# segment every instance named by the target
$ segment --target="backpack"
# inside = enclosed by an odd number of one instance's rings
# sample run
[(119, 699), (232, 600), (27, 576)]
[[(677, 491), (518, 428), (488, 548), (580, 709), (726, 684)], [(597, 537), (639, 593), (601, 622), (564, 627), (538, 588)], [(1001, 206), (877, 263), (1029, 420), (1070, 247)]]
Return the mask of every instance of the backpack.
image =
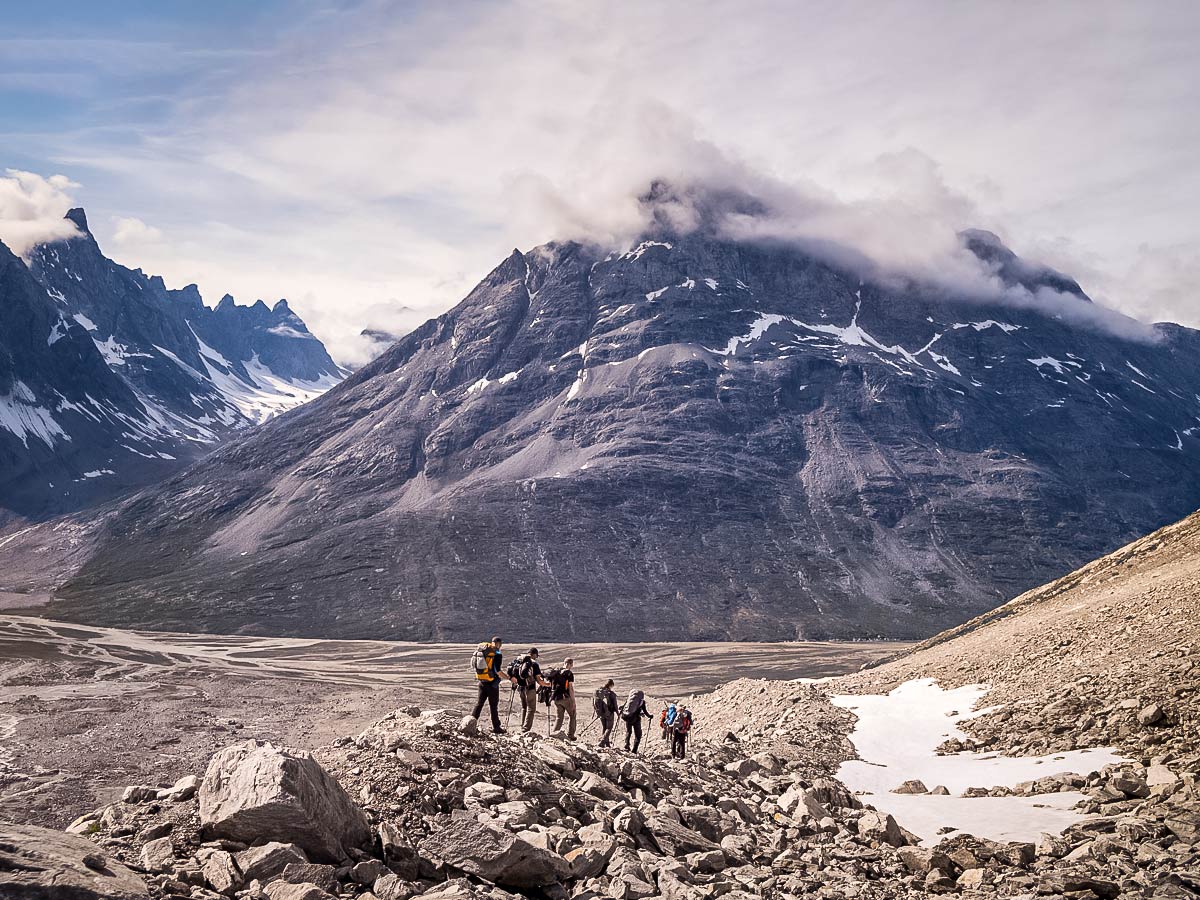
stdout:
[(490, 642), (481, 642), (473, 653), (471, 658), (472, 668), (477, 679), (481, 681), (493, 681), (495, 676), (492, 670), (495, 654), (495, 647)]
[(569, 671), (565, 669), (555, 669), (551, 670), (549, 680), (552, 686), (552, 699), (557, 700), (565, 699), (568, 695), (568, 685), (571, 679)]
[(633, 691), (630, 694), (626, 703), (622, 708), (622, 716), (626, 721), (631, 721), (637, 718), (644, 704), (644, 694), (640, 691)]
[(522, 687), (527, 686), (526, 675), (527, 673), (523, 671), (531, 658), (527, 655), (522, 655), (509, 664), (506, 671), (509, 677), (519, 680)]
[(664, 711), (664, 715), (663, 722), (667, 728), (673, 727), (676, 721), (679, 711), (675, 704), (670, 704)]
[(595, 690), (593, 701), (593, 708), (596, 716), (602, 718), (610, 714), (608, 703), (605, 690), (603, 688)]
[(674, 729), (677, 733), (685, 735), (689, 732), (692, 722), (691, 712), (685, 709), (679, 712), (675, 720)]
[(539, 687), (537, 695), (538, 701), (545, 705), (549, 705), (556, 698), (554, 693), (557, 680), (560, 676), (561, 670), (553, 667), (552, 669), (544, 670), (543, 675), (548, 684)]

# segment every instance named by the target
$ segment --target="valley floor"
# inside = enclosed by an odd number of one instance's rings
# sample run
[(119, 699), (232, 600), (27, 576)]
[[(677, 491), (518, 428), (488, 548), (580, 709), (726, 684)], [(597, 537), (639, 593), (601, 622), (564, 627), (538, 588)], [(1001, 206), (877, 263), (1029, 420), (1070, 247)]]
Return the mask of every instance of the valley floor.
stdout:
[[(22, 616), (0, 616), (0, 819), (60, 828), (83, 812), (116, 797), (126, 784), (174, 780), (174, 773), (201, 770), (211, 753), (234, 741), (254, 737), (312, 750), (356, 731), (395, 707), (418, 705), (468, 711), (475, 690), (467, 666), (470, 648), (463, 646), (135, 632), (75, 625)], [(765, 644), (545, 644), (539, 647), (544, 666), (557, 664), (569, 653), (575, 657), (581, 699), (611, 676), (622, 691), (637, 685), (655, 698), (701, 694), (737, 678), (819, 678), (851, 672), (908, 646), (894, 643), (811, 643)], [(528, 648), (513, 643), (508, 652), (515, 656)]]

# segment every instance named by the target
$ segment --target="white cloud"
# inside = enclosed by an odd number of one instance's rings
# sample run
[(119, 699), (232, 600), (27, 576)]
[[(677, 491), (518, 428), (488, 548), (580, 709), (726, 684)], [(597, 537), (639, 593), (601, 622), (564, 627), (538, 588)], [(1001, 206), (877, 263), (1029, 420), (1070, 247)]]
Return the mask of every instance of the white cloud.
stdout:
[(161, 241), (163, 237), (161, 230), (148, 224), (136, 217), (127, 217), (115, 216), (111, 218), (115, 227), (112, 236), (113, 243), (123, 247), (138, 247), (146, 244)]
[(128, 260), (180, 283), (197, 279), (207, 296), (287, 296), (341, 359), (356, 359), (361, 327), (384, 324), (390, 301), (425, 312), (447, 308), (512, 249), (571, 234), (620, 239), (641, 220), (635, 196), (655, 176), (687, 182), (732, 180), (766, 190), (790, 213), (771, 225), (798, 240), (850, 243), (881, 267), (953, 277), (961, 264), (952, 232), (969, 224), (1002, 233), (1020, 255), (1044, 259), (1080, 279), (1088, 292), (1128, 313), (1200, 323), (1186, 280), (1190, 269), (1163, 248), (1200, 246), (1200, 67), (1193, 49), (1200, 34), (1200, 5), (1069, 2), (1048, 5), (956, 4), (917, 0), (860, 6), (766, 0), (583, 4), (498, 0), (470, 7), (374, 2), (300, 22), (242, 70), (231, 61), (228, 81), (180, 102), (165, 126), (131, 145), (102, 132), (65, 136), (54, 158), (85, 171), (93, 201), (152, 220), (172, 237)]
[(71, 221), (64, 219), (64, 215), (73, 204), (68, 192), (80, 186), (63, 175), (43, 176), (14, 169), (7, 169), (5, 177), (0, 177), (0, 239), (16, 256), (25, 257), (31, 249), (39, 243), (78, 236), (80, 232)]

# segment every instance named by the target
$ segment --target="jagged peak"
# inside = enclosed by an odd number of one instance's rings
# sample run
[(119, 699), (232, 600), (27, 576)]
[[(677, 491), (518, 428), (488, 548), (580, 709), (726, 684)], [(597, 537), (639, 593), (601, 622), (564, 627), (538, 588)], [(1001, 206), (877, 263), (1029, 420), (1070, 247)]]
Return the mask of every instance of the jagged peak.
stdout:
[(226, 293), (217, 304), (216, 311), (224, 311), (233, 309), (236, 305), (234, 298), (231, 294)]
[(82, 207), (72, 208), (66, 213), (65, 218), (73, 222), (82, 233), (90, 235), (91, 233), (88, 224), (85, 211)]
[(289, 305), (287, 300), (281, 297), (274, 305), (271, 309), (271, 313), (280, 314), (292, 315), (294, 314)]

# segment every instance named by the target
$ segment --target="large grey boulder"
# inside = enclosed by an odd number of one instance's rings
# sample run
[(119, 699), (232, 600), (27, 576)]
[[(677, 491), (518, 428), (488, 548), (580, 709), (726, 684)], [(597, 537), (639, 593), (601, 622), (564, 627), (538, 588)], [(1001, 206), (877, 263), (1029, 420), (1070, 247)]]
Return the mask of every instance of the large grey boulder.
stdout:
[(680, 857), (691, 853), (706, 852), (719, 849), (719, 845), (693, 830), (661, 814), (656, 814), (649, 817), (646, 826), (661, 851), (668, 856)]
[(336, 781), (308, 754), (257, 741), (249, 741), (224, 748), (212, 758), (199, 792), (200, 821), (209, 835), (251, 843), (262, 840), (295, 843), (316, 861), (340, 862), (350, 848), (362, 846), (372, 838), (367, 818)]
[(149, 896), (146, 884), (136, 875), (86, 838), (33, 826), (0, 823), (0, 897), (16, 900), (140, 900)]
[(518, 836), (486, 826), (467, 816), (455, 816), (446, 825), (438, 828), (419, 846), (422, 855), (435, 858), (452, 867), (496, 884), (521, 889), (532, 889), (556, 883), (570, 875), (571, 865), (559, 854), (537, 847)]

